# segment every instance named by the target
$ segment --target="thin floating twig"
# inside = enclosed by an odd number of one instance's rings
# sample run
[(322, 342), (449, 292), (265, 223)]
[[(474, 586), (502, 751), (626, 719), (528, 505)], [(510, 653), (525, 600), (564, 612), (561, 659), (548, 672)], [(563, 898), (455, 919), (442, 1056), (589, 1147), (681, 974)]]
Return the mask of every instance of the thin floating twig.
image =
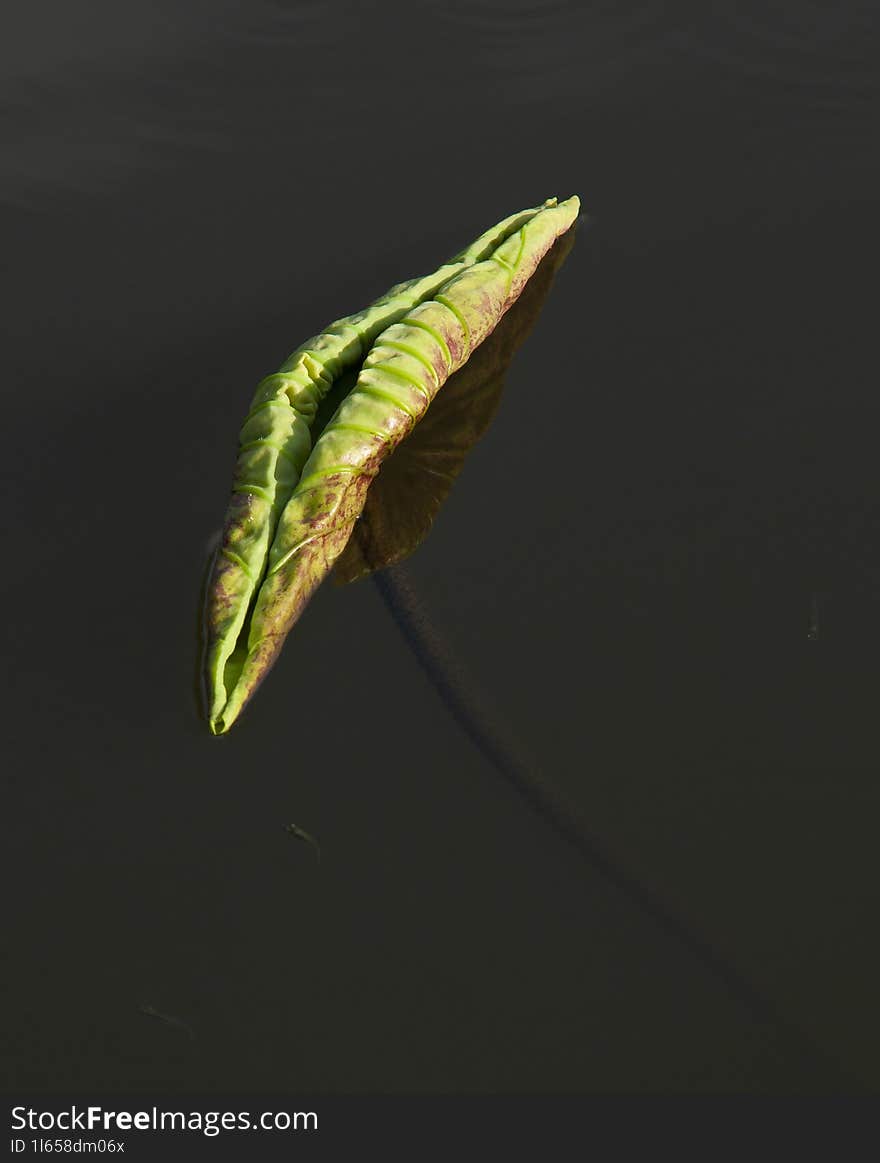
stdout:
[(283, 827), (286, 833), (310, 845), (314, 850), (316, 854), (317, 862), (321, 864), (321, 850), (320, 845), (316, 838), (304, 829), (293, 823), (289, 823)]
[(191, 1041), (196, 1039), (196, 1035), (192, 1027), (177, 1017), (164, 1013), (148, 1003), (144, 1003), (138, 1006), (138, 1011), (145, 1016), (157, 1020), (167, 1027), (185, 1033)]

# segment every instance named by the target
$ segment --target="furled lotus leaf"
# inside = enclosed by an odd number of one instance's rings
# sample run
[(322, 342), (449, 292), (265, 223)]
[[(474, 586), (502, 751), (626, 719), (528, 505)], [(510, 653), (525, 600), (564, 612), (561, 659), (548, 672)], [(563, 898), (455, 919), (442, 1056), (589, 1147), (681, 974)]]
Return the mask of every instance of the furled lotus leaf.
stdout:
[(328, 325), (324, 331), (308, 340), (285, 361), (280, 370), (260, 381), (239, 437), (239, 449), (231, 498), (206, 592), (204, 628), (204, 673), (209, 716), (212, 722), (225, 705), (230, 673), (235, 673), (242, 632), (257, 589), (266, 570), (268, 554), (282, 510), (293, 492), (312, 447), (311, 430), (323, 399), (348, 369), (358, 367), (377, 335), (431, 295), (454, 276), (481, 261), (543, 209), (556, 203), (554, 198), (540, 207), (527, 209), (502, 220), (432, 274), (398, 284), (366, 309)]
[[(260, 387), (245, 427), (242, 451), (247, 474), (255, 464), (264, 475), (258, 480), (238, 478), (233, 492), (245, 499), (232, 506), (207, 591), (205, 612), (206, 678), (209, 723), (214, 734), (228, 730), (267, 673), (304, 606), (345, 548), (381, 463), (413, 429), (448, 378), (463, 366), (511, 307), (554, 242), (572, 226), (580, 209), (577, 197), (557, 205), (552, 198), (542, 208), (512, 217), (485, 235), (494, 245), (473, 244), (447, 281), (433, 280), (415, 304), (407, 305), (398, 288), (372, 309), (335, 326), (289, 360), (273, 385)], [(283, 410), (289, 404), (312, 420), (334, 379), (356, 359), (356, 344), (350, 338), (369, 315), (371, 336), (376, 335), (354, 383), (303, 464), (299, 440), (302, 422), (276, 438), (251, 434), (247, 426), (272, 409)], [(389, 301), (396, 302), (394, 320), (382, 330), (376, 321)], [(298, 440), (296, 458), (287, 456), (282, 478), (277, 450), (287, 450)], [(365, 349), (364, 335), (357, 334), (360, 351)], [(288, 468), (296, 460), (296, 474)]]

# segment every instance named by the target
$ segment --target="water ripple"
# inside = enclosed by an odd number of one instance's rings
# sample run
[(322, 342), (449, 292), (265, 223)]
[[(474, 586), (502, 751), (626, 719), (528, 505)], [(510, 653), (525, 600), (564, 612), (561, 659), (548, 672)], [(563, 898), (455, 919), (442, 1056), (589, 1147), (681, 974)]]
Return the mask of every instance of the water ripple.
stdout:
[(528, 102), (606, 87), (610, 81), (626, 81), (631, 88), (639, 89), (656, 68), (668, 65), (670, 51), (686, 34), (688, 23), (686, 14), (667, 5), (653, 3), (622, 6), (608, 0), (586, 7), (571, 0), (557, 0), (549, 4), (535, 5), (534, 0), (520, 0), (502, 4), (494, 0), (452, 0), (436, 12), (438, 21), (447, 25), (487, 71), (505, 86), (505, 96), (515, 95)]
[(778, 88), (827, 86), (841, 93), (864, 94), (875, 92), (877, 87), (877, 61), (880, 41), (880, 10), (874, 2), (850, 3), (841, 7), (799, 0), (796, 5), (789, 0), (767, 0), (759, 6), (747, 7), (740, 5), (714, 11), (712, 22), (705, 21), (695, 27), (692, 44), (695, 53), (733, 72), (764, 80)]

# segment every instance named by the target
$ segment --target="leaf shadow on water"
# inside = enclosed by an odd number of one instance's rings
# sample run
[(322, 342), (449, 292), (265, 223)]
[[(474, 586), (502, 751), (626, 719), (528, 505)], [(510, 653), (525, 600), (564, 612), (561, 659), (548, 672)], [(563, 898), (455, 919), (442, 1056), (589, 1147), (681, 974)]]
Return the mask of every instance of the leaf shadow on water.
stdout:
[[(542, 819), (580, 854), (588, 866), (690, 954), (758, 1020), (777, 1030), (782, 1039), (836, 1085), (862, 1084), (741, 972), (725, 952), (656, 891), (622, 866), (592, 833), (582, 815), (513, 736), (434, 627), (406, 569), (399, 564), (419, 547), (429, 532), (475, 444), (489, 429), (500, 405), (507, 371), (515, 354), (536, 323), (556, 275), (573, 248), (575, 231), (570, 232), (548, 253), (519, 300), (468, 363), (448, 381), (424, 419), (386, 461), (368, 493), (364, 511), (334, 569), (334, 583), (342, 586), (371, 575), (389, 613), (449, 714), (480, 753)], [(351, 384), (341, 384), (326, 408), (328, 418)]]

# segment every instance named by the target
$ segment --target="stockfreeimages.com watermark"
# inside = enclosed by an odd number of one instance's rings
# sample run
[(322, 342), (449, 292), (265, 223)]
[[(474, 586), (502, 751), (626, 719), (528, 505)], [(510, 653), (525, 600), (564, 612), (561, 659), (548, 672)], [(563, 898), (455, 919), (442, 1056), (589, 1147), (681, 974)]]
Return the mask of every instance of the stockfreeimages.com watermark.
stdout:
[(153, 1106), (149, 1110), (129, 1111), (107, 1110), (99, 1106), (79, 1107), (75, 1105), (56, 1112), (21, 1106), (12, 1107), (11, 1130), (16, 1131), (65, 1132), (86, 1131), (107, 1133), (138, 1131), (169, 1132), (199, 1132), (212, 1138), (224, 1131), (258, 1130), (265, 1131), (318, 1131), (318, 1120), (316, 1112), (266, 1112), (256, 1115), (246, 1111), (170, 1111)]

